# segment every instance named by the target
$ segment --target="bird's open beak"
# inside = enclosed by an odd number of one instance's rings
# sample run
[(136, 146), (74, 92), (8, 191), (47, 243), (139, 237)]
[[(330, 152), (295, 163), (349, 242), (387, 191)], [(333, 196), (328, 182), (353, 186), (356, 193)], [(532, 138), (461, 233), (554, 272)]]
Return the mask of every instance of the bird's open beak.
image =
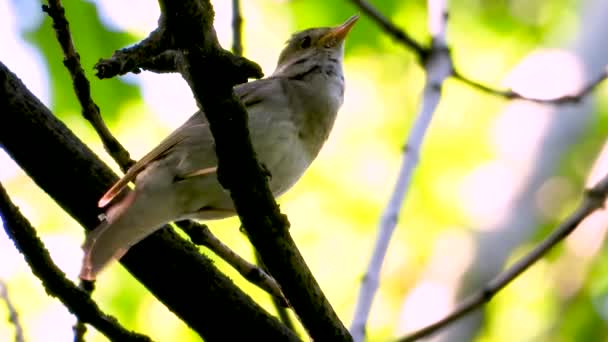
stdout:
[(325, 34), (325, 35), (322, 39), (324, 45), (334, 46), (343, 41), (348, 34), (351, 30), (359, 18), (358, 14), (352, 16), (348, 19), (342, 24), (333, 28)]

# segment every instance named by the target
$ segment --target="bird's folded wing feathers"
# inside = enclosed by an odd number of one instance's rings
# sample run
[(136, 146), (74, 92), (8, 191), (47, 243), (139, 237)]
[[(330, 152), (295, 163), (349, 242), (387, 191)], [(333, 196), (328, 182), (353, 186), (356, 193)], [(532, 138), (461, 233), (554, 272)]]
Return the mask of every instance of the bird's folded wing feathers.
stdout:
[[(191, 122), (195, 116), (204, 116), (201, 114), (197, 113), (183, 125), (163, 140), (160, 144), (134, 164), (121, 179), (114, 184), (100, 199), (98, 203), (98, 207), (104, 207), (127, 186), (129, 182), (133, 181), (142, 170), (151, 162), (160, 158), (173, 148), (176, 145), (188, 137), (188, 135), (183, 133), (187, 130), (201, 130), (208, 124), (204, 123), (192, 124)], [(205, 168), (205, 172), (215, 172), (210, 168)], [(198, 172), (193, 170), (193, 174)], [(197, 174), (201, 174), (200, 170)]]
[[(99, 208), (104, 207), (128, 185), (150, 163), (160, 158), (185, 139), (191, 138), (193, 134), (189, 132), (196, 131), (194, 134), (201, 132), (209, 125), (205, 116), (201, 111), (195, 114), (186, 122), (166, 138), (156, 147), (133, 165), (122, 178), (113, 185), (101, 198), (98, 203)], [(276, 87), (278, 84), (276, 79), (270, 78), (247, 83), (235, 87), (235, 93), (241, 100), (248, 109), (259, 104), (269, 98), (265, 95), (269, 87)], [(214, 166), (207, 166), (187, 172), (181, 177), (193, 177), (215, 172), (217, 168)], [(275, 91), (281, 91), (280, 87)]]

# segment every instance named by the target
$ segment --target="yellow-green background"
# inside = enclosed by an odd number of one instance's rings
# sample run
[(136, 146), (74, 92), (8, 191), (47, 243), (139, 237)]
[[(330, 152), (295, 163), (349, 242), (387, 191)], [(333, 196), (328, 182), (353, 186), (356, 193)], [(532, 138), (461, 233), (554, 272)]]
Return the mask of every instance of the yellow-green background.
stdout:
[[(380, 216), (396, 178), (404, 142), (420, 103), (424, 74), (413, 54), (378, 29), (365, 15), (349, 36), (345, 60), (346, 88), (345, 102), (331, 136), (317, 160), (299, 183), (279, 201), (291, 221), (291, 231), (310, 268), (346, 326), (350, 325), (360, 281), (370, 256)], [(449, 80), (422, 150), (421, 157), (382, 271), (381, 285), (372, 309), (368, 331), (369, 341), (385, 341), (402, 334), (407, 323), (438, 313), (443, 287), (453, 287), (476, 248), (473, 237), (482, 228), (468, 208), (482, 207), (489, 199), (467, 188), (477, 171), (498, 154), (494, 140), (496, 119), (508, 102)], [(110, 128), (136, 159), (144, 154), (197, 109), (190, 92), (179, 76), (145, 73), (101, 81), (94, 78), (92, 67), (99, 58), (110, 56), (114, 50), (135, 43), (155, 27), (159, 12), (156, 1), (88, 1), (64, 0), (77, 50), (92, 85), (93, 96)], [(540, 262), (497, 296), (487, 307), (488, 316), (476, 341), (607, 341), (605, 317), (608, 312), (608, 255), (601, 249), (591, 256), (591, 263), (580, 267), (582, 257), (560, 246), (550, 257)], [(451, 2), (448, 38), (458, 68), (473, 78), (499, 86), (519, 61), (538, 48), (563, 46), (572, 39), (581, 25), (583, 0), (501, 1), (463, 0)], [(48, 18), (42, 15), (38, 1), (0, 0), (0, 58), (84, 141), (118, 172), (88, 123), (82, 118)], [(245, 56), (261, 64), (266, 75), (271, 74), (284, 41), (297, 29), (338, 24), (357, 11), (348, 1), (302, 0), (289, 1), (243, 0)], [(538, 196), (551, 207), (530, 230), (530, 239), (512, 253), (509, 262), (520, 256), (551, 230), (576, 204), (587, 176), (607, 132), (605, 86), (600, 86), (594, 93), (597, 104), (579, 142), (565, 151), (549, 182), (560, 197)], [(0, 157), (0, 179), (14, 201), (39, 232), (57, 264), (76, 282), (84, 233), (80, 227), (2, 153)], [(71, 341), (73, 318), (57, 299), (48, 296), (3, 231), (0, 235), (0, 278), (7, 283), (28, 341)], [(196, 341), (200, 339), (116, 264), (101, 275), (94, 296), (104, 311), (117, 317), (127, 328), (142, 332), (159, 341)], [(426, 1), (370, 1), (421, 42), (428, 43)], [(251, 248), (238, 229), (236, 218), (210, 224), (214, 234), (251, 261)], [(231, 1), (214, 0), (218, 38), (227, 49), (231, 46)], [(218, 260), (216, 264), (269, 311), (274, 312), (268, 297)], [(13, 327), (8, 323), (6, 306), (0, 302), (0, 342), (13, 339)], [(492, 197), (510, 186), (496, 174), (495, 186), (483, 193)], [(421, 285), (431, 264), (437, 273), (431, 287)], [(88, 341), (106, 341), (100, 333), (88, 332)], [(407, 304), (407, 315), (401, 313), (414, 289), (421, 294)], [(603, 225), (599, 225), (595, 238), (603, 239)], [(523, 128), (534, 121), (532, 117), (519, 123)], [(23, 50), (9, 50), (8, 41)], [(517, 142), (519, 131), (515, 128), (512, 139)], [(606, 46), (598, 37), (598, 50)]]

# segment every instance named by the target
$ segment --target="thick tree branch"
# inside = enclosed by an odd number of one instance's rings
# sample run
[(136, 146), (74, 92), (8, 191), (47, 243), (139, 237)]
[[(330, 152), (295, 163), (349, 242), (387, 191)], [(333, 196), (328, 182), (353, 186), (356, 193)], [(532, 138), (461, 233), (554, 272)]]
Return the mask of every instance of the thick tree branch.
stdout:
[[(211, 261), (200, 254), (192, 244), (181, 238), (168, 227), (153, 234), (132, 248), (120, 261), (145, 287), (195, 331), (208, 341), (219, 341), (248, 339), (252, 336), (267, 340), (298, 340), (297, 336), (261, 308), (212, 265)], [(0, 145), (25, 171), (28, 175), (68, 213), (87, 229), (92, 229), (98, 225), (96, 200), (117, 180), (116, 175), (38, 100), (4, 64), (0, 63)], [(232, 329), (223, 329), (229, 321)], [(34, 144), (31, 137), (37, 137)]]
[(414, 171), (419, 161), (420, 151), (428, 128), (441, 98), (441, 91), (443, 83), (452, 71), (452, 61), (446, 46), (446, 33), (447, 7), (444, 1), (437, 1), (429, 0), (429, 7), (433, 9), (429, 14), (429, 29), (433, 37), (433, 44), (428, 58), (425, 63), (426, 79), (420, 111), (408, 136), (406, 142), (399, 174), (390, 199), (383, 213), (379, 223), (377, 239), (361, 286), (350, 331), (355, 341), (363, 341), (365, 337), (365, 329), (375, 294), (379, 286), (380, 273), (392, 235), (398, 221), (398, 215), (408, 191)]
[(182, 50), (184, 57), (183, 74), (208, 120), (215, 141), (218, 158), (218, 177), (221, 183), (231, 194), (236, 210), (251, 241), (258, 251), (271, 274), (279, 283), (284, 293), (310, 335), (315, 340), (350, 341), (351, 337), (328, 302), (304, 261), (288, 231), (289, 224), (286, 217), (281, 213), (268, 187), (265, 175), (256, 159), (249, 135), (246, 110), (235, 95), (232, 88), (243, 81), (243, 75), (250, 76), (241, 65), (234, 65), (234, 57), (219, 45), (213, 25), (214, 13), (209, 0), (193, 1), (165, 1), (160, 2), (166, 25), (176, 48)]
[(3, 280), (0, 280), (0, 299), (5, 302), (8, 310), (9, 316), (8, 318), (10, 323), (14, 326), (15, 332), (15, 337), (14, 342), (24, 342), (23, 329), (19, 320), (19, 316), (17, 310), (14, 306), (9, 296), (7, 286)]
[(66, 278), (64, 273), (54, 264), (48, 252), (38, 237), (35, 230), (10, 200), (2, 184), (0, 184), (0, 210), (7, 235), (12, 239), (18, 249), (24, 256), (33, 273), (42, 281), (46, 291), (51, 295), (60, 299), (70, 312), (77, 316), (78, 320), (92, 325), (111, 340), (130, 341), (150, 341), (149, 337), (129, 331), (122, 327), (115, 318), (104, 314), (86, 292), (81, 290)]
[(43, 5), (42, 10), (48, 14), (53, 21), (53, 27), (60, 45), (64, 54), (64, 64), (68, 70), (73, 82), (74, 90), (82, 108), (82, 114), (92, 125), (101, 139), (106, 150), (122, 169), (125, 171), (134, 163), (125, 149), (111, 133), (105, 124), (100, 114), (99, 108), (94, 102), (91, 96), (90, 84), (85, 74), (80, 62), (80, 57), (74, 46), (69, 28), (69, 24), (65, 16), (65, 11), (61, 4), (60, 0), (48, 0), (49, 6)]
[[(232, 53), (238, 56), (243, 56), (243, 47), (242, 24), (243, 20), (240, 7), (240, 0), (232, 0), (232, 20), (233, 38)], [(288, 312), (287, 302), (281, 291), (281, 296), (270, 295), (280, 320), (289, 328), (295, 331), (293, 323)], [(261, 267), (260, 272), (264, 273), (268, 272), (262, 261), (258, 252), (253, 248), (258, 266)]]
[(480, 291), (462, 302), (452, 313), (442, 319), (399, 340), (401, 342), (405, 342), (414, 341), (423, 337), (426, 337), (480, 307), (491, 300), (493, 296), (545, 255), (548, 251), (574, 231), (583, 220), (596, 210), (604, 208), (605, 203), (608, 196), (608, 174), (590, 189), (586, 191), (585, 195), (578, 208), (552, 233), (529, 253), (516, 263), (505, 271), (494, 278)]

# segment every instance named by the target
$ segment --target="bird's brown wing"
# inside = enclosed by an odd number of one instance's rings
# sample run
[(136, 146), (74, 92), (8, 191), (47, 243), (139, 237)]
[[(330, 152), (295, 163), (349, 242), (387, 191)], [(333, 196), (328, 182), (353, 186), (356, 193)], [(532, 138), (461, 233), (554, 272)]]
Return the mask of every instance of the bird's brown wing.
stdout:
[[(112, 186), (101, 198), (98, 203), (98, 207), (104, 207), (127, 186), (129, 182), (133, 181), (141, 171), (145, 169), (148, 164), (160, 158), (177, 145), (190, 136), (184, 131), (201, 129), (208, 125), (205, 115), (201, 112), (197, 112), (190, 119), (161, 142), (161, 143), (132, 166), (123, 177)], [(265, 100), (264, 92), (265, 88), (272, 86), (271, 78), (268, 78), (239, 85), (234, 88), (235, 92), (245, 106), (249, 108), (259, 104)], [(198, 176), (215, 172), (217, 167), (206, 167), (191, 171), (186, 174), (181, 176), (182, 178)]]
[[(98, 203), (98, 207), (104, 207), (127, 186), (129, 182), (133, 181), (141, 171), (145, 169), (147, 165), (165, 155), (168, 151), (187, 137), (184, 133), (186, 129), (190, 130), (203, 129), (207, 124), (203, 114), (199, 112), (195, 114), (185, 123), (166, 138), (157, 146), (133, 165), (122, 178), (113, 185), (100, 199)], [(191, 176), (214, 172), (217, 170), (213, 166), (202, 170), (193, 171)]]

